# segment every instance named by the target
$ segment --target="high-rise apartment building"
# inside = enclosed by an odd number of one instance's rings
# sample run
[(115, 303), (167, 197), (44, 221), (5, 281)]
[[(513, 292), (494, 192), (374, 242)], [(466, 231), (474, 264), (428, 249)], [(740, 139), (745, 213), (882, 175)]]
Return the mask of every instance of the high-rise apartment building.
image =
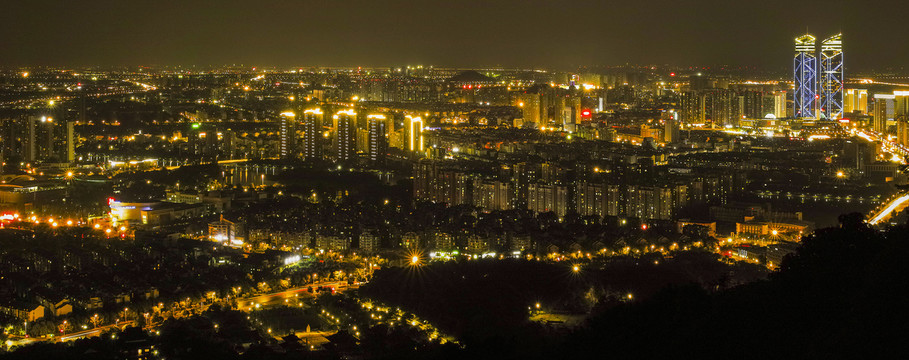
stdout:
[(524, 126), (529, 126), (526, 124), (534, 124), (531, 126), (537, 126), (541, 120), (541, 98), (540, 94), (532, 93), (520, 93), (517, 98), (517, 106), (521, 109), (523, 122)]
[(75, 140), (74, 121), (67, 121), (66, 124), (66, 162), (72, 164), (75, 160)]
[(334, 137), (334, 145), (333, 147), (335, 160), (339, 162), (346, 162), (356, 160), (357, 153), (356, 150), (356, 112), (353, 110), (343, 110), (336, 113), (333, 117), (334, 122), (333, 127), (335, 132)]
[(664, 138), (664, 142), (669, 143), (674, 143), (680, 141), (680, 131), (679, 127), (678, 114), (674, 111), (668, 113), (668, 115), (664, 121), (664, 130), (663, 134)]
[(425, 148), (423, 132), (424, 125), (423, 120), (419, 117), (415, 117), (407, 116), (405, 120), (407, 128), (408, 149), (412, 152), (422, 152)]
[(10, 118), (0, 119), (0, 154), (3, 158), (12, 161), (33, 163), (38, 162), (71, 163), (75, 162), (76, 133), (74, 129), (75, 121), (62, 121), (50, 115), (20, 114)]
[(715, 88), (708, 88), (710, 89), (690, 90), (684, 92), (681, 97), (681, 107), (679, 115), (680, 119), (686, 123), (701, 124), (709, 122), (720, 125), (732, 124), (736, 119), (737, 115), (740, 111), (738, 106), (732, 105), (739, 100), (730, 90)]
[(302, 124), (303, 136), (303, 145), (302, 152), (304, 160), (321, 160), (323, 157), (323, 145), (324, 141), (323, 130), (323, 114), (322, 109), (308, 109), (303, 112), (303, 120)]
[(296, 154), (296, 124), (295, 114), (292, 112), (284, 112), (280, 114), (279, 132), (280, 144), (280, 156), (282, 159), (293, 158)]
[(566, 185), (538, 183), (528, 185), (528, 198), (527, 202), (529, 210), (536, 212), (553, 212), (560, 217), (565, 216), (568, 209), (569, 189)]
[(387, 137), (389, 126), (386, 116), (382, 115), (376, 115), (372, 114), (367, 116), (368, 126), (368, 155), (371, 162), (380, 163), (384, 162), (387, 153), (388, 145), (388, 139)]
[(884, 134), (888, 132), (888, 121), (893, 118), (895, 96), (892, 94), (874, 94), (874, 102), (873, 125), (874, 131)]
[(764, 93), (762, 107), (760, 118), (764, 118), (771, 114), (776, 118), (780, 119), (788, 117), (786, 94), (786, 92), (778, 91), (776, 92), (770, 92)]
[(894, 91), (894, 120), (896, 121), (897, 129), (896, 134), (898, 143), (904, 146), (909, 146), (909, 91)]
[(793, 93), (794, 107), (793, 116), (797, 118), (816, 118), (818, 107), (818, 89), (816, 45), (816, 37), (806, 34), (795, 39), (795, 56), (793, 61), (794, 75), (794, 95)]
[(684, 91), (681, 96), (681, 109), (680, 116), (683, 121), (690, 124), (703, 124), (706, 118), (705, 115), (706, 112), (705, 107), (705, 96), (697, 91)]

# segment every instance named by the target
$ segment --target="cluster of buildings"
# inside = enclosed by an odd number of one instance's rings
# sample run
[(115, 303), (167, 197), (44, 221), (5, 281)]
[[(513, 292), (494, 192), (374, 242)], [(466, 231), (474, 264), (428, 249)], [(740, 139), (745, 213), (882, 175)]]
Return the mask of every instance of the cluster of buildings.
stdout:
[(426, 126), (421, 116), (405, 115), (396, 122), (396, 116), (380, 113), (358, 112), (358, 108), (341, 108), (335, 112), (329, 109), (338, 108), (324, 105), (320, 108), (303, 109), (297, 113), (288, 111), (281, 114), (279, 136), (281, 159), (299, 159), (313, 161), (331, 160), (340, 164), (356, 164), (363, 160), (371, 164), (382, 165), (389, 156), (389, 148), (396, 148), (399, 154), (405, 156), (412, 154), (418, 155), (425, 150), (424, 131)]
[(884, 135), (888, 135), (893, 136), (896, 143), (904, 147), (909, 147), (909, 91), (894, 91), (889, 94), (878, 93), (873, 95), (874, 102), (872, 127), (874, 131)]
[(845, 90), (844, 85), (843, 46), (842, 35), (838, 34), (823, 41), (818, 49), (815, 36), (803, 35), (795, 40), (794, 76), (794, 88), (783, 82), (735, 82), (698, 75), (690, 76), (688, 84), (680, 89), (678, 106), (679, 118), (689, 124), (712, 124), (722, 127), (739, 127), (742, 119), (818, 119), (837, 120), (852, 112), (867, 113), (867, 90)]
[[(504, 165), (499, 174), (477, 171), (462, 163), (431, 160), (423, 160), (413, 166), (414, 200), (459, 205), (470, 205), (480, 207), (488, 211), (526, 209), (539, 213), (552, 212), (561, 218), (572, 211), (584, 216), (608, 216), (631, 217), (647, 220), (669, 220), (674, 218), (678, 210), (687, 205), (708, 202), (724, 203), (730, 196), (744, 191), (746, 179), (741, 173), (718, 171), (693, 171), (681, 168), (665, 176), (646, 175), (646, 170), (634, 170), (621, 168), (603, 169), (566, 168), (553, 163), (524, 163)], [(613, 172), (629, 172), (624, 176), (612, 175)]]
[[(32, 164), (41, 162), (56, 163), (71, 163), (75, 161), (75, 141), (74, 122), (53, 117), (54, 112), (50, 111), (41, 115), (35, 114), (26, 114), (10, 118), (0, 119), (0, 140), (3, 144), (0, 148), (0, 162), (11, 161)], [(0, 174), (4, 170), (0, 166)]]

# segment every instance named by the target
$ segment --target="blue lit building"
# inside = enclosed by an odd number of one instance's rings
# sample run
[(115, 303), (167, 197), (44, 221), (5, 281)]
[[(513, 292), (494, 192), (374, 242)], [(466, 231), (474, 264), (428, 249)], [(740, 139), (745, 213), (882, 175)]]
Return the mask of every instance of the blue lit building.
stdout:
[(818, 115), (818, 101), (819, 97), (818, 92), (817, 63), (816, 48), (815, 44), (816, 40), (814, 36), (806, 34), (795, 39), (795, 55), (793, 64), (794, 72), (794, 92), (793, 96), (794, 106), (793, 116), (797, 118), (816, 118)]
[(821, 43), (820, 60), (820, 111), (827, 119), (838, 119), (842, 117), (844, 109), (844, 74), (843, 61), (842, 34), (838, 34), (825, 40)]

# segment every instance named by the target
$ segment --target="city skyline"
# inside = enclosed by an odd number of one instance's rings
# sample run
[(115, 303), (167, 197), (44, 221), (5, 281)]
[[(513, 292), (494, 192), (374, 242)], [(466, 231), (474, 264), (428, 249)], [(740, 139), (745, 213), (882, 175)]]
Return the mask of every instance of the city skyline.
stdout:
[(908, 332), (909, 313), (898, 292), (909, 285), (909, 74), (900, 7), (896, 1), (637, 1), (466, 0), (462, 2), (329, 0), (191, 1), (35, 0), (0, 7), (0, 265), (0, 359), (485, 359), (712, 358), (891, 358)]
[[(734, 3), (706, 2), (684, 5), (652, 0), (642, 4), (574, 2), (568, 4), (503, 2), (446, 5), (396, 1), (379, 8), (363, 2), (299, 2), (293, 3), (227, 1), (217, 3), (144, 2), (134, 6), (108, 1), (90, 1), (78, 7), (59, 1), (11, 4), (0, 26), (4, 34), (0, 46), (6, 54), (0, 64), (7, 67), (45, 65), (68, 66), (206, 65), (243, 64), (254, 66), (364, 66), (381, 67), (419, 64), (458, 67), (502, 67), (569, 68), (630, 63), (712, 67), (720, 65), (775, 70), (789, 68), (784, 55), (792, 51), (784, 43), (798, 33), (847, 34), (850, 71), (857, 72), (902, 66), (897, 59), (909, 56), (908, 51), (891, 44), (908, 34), (898, 23), (898, 12), (877, 12), (853, 2), (830, 4), (813, 1), (794, 3), (775, 1), (743, 9)], [(876, 8), (897, 7), (897, 1), (876, 2)]]

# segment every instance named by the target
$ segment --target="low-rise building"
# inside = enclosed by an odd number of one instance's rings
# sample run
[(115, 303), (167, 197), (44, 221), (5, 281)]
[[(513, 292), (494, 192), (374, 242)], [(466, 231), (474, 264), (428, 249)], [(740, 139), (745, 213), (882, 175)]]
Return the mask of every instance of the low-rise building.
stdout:
[(8, 303), (0, 304), (0, 313), (4, 314), (23, 321), (35, 321), (44, 317), (46, 309), (44, 306), (22, 302), (15, 301)]

